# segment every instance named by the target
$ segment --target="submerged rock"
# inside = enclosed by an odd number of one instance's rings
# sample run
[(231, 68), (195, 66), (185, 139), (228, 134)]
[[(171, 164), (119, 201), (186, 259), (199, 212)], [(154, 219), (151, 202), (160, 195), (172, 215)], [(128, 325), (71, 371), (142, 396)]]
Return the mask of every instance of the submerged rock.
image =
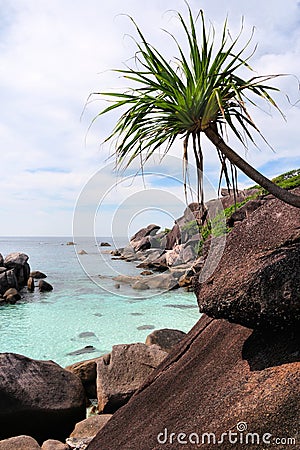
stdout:
[(87, 353), (91, 353), (96, 351), (96, 349), (95, 347), (91, 345), (88, 345), (83, 348), (76, 350), (67, 354), (68, 356), (72, 356), (81, 355)]

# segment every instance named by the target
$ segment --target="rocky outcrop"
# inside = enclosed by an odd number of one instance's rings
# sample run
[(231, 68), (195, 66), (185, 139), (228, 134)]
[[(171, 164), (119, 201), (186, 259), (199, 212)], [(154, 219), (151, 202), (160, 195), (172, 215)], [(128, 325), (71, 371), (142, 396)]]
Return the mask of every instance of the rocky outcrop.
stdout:
[(98, 414), (92, 416), (76, 424), (74, 429), (70, 435), (71, 438), (75, 438), (79, 439), (90, 438), (94, 437), (106, 424), (110, 420), (112, 416), (111, 414)]
[(34, 271), (30, 272), (30, 277), (32, 277), (34, 279), (42, 279), (47, 278), (47, 275), (46, 274), (42, 272), (37, 270), (38, 271)]
[[(222, 450), (232, 450), (232, 444), (229, 440), (229, 432), (238, 433), (238, 439), (245, 438), (238, 445), (239, 450), (248, 450), (251, 441), (246, 443), (247, 432), (254, 433), (255, 445), (260, 438), (258, 448), (264, 448), (263, 436), (272, 443), (271, 439), (278, 437), (295, 439), (299, 443), (300, 395), (299, 330), (286, 330), (279, 332), (262, 333), (224, 320), (215, 320), (204, 315), (196, 325), (173, 351), (152, 374), (127, 404), (116, 413), (88, 446), (88, 450), (119, 449), (129, 450), (136, 449), (142, 450), (158, 448), (181, 448), (180, 440), (186, 442), (186, 448), (200, 447), (209, 450), (217, 446), (212, 440), (219, 440), (223, 437)], [(237, 435), (232, 434), (233, 440)]]
[(146, 345), (155, 345), (159, 346), (161, 350), (169, 353), (174, 347), (176, 345), (187, 335), (187, 334), (179, 330), (171, 329), (162, 329), (156, 330), (147, 336), (146, 341), (145, 340)]
[(114, 345), (111, 354), (101, 358), (97, 362), (97, 384), (98, 406), (99, 412), (109, 413), (113, 413), (119, 408), (126, 403), (138, 388), (143, 384), (145, 380), (162, 361), (168, 354), (155, 345), (149, 346), (141, 343), (136, 344), (122, 345)]
[[(200, 311), (205, 313), (215, 318), (225, 318), (233, 322), (254, 328), (263, 327), (274, 329), (300, 326), (300, 210), (275, 199), (270, 198), (239, 224), (237, 224), (227, 238), (225, 250), (217, 269), (209, 279), (203, 283), (198, 283), (196, 290)], [(300, 194), (300, 187), (295, 191)]]
[(0, 413), (0, 439), (23, 434), (30, 435), (40, 442), (50, 438), (64, 440), (72, 430), (75, 424), (85, 417), (85, 396), (83, 387), (79, 378), (75, 375), (63, 369), (52, 361), (37, 361), (20, 355), (9, 353), (1, 353), (0, 358), (0, 402), (1, 406)]

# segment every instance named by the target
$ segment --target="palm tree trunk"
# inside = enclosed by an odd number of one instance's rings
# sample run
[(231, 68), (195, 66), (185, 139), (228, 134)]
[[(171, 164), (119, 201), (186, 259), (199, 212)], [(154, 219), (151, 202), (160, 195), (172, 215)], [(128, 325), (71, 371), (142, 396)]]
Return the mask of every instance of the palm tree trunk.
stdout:
[(250, 178), (277, 198), (288, 204), (300, 208), (300, 196), (294, 194), (278, 186), (271, 181), (255, 169), (242, 158), (233, 150), (227, 145), (217, 131), (214, 130), (213, 126), (211, 126), (204, 130), (205, 134), (208, 138), (224, 155), (229, 161), (241, 170)]

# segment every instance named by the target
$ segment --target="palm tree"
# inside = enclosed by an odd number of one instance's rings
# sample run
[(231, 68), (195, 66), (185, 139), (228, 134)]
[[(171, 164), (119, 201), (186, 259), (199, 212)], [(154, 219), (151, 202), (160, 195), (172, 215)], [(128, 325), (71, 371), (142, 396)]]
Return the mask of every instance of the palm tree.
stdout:
[[(137, 49), (133, 66), (115, 70), (134, 85), (125, 92), (101, 92), (90, 95), (103, 95), (111, 104), (99, 113), (93, 120), (106, 113), (119, 108), (123, 111), (114, 129), (105, 142), (117, 137), (115, 148), (115, 155), (118, 164), (127, 166), (138, 157), (142, 166), (158, 148), (164, 145), (164, 154), (166, 154), (179, 136), (183, 139), (183, 162), (186, 169), (189, 156), (189, 149), (193, 152), (198, 171), (198, 192), (199, 200), (203, 206), (203, 174), (202, 132), (214, 144), (221, 162), (221, 178), (224, 174), (228, 188), (231, 184), (236, 192), (236, 168), (240, 169), (249, 177), (276, 197), (293, 206), (300, 207), (300, 197), (277, 186), (259, 172), (224, 142), (227, 129), (232, 131), (243, 145), (247, 146), (247, 140), (254, 143), (253, 131), (261, 133), (249, 114), (247, 105), (258, 106), (255, 98), (264, 100), (273, 107), (279, 109), (269, 93), (280, 90), (266, 83), (270, 80), (280, 75), (254, 76), (248, 61), (254, 53), (246, 58), (243, 56), (252, 38), (240, 50), (236, 51), (242, 30), (235, 40), (231, 39), (227, 29), (227, 21), (225, 21), (220, 45), (216, 52), (214, 32), (208, 34), (202, 10), (195, 19), (188, 4), (188, 22), (178, 11), (177, 14), (186, 36), (190, 52), (187, 58), (173, 34), (168, 33), (175, 42), (178, 50), (178, 56), (172, 65), (158, 50), (148, 43), (135, 21), (131, 18), (139, 36), (140, 42), (136, 41)], [(196, 27), (199, 17), (201, 22), (201, 46), (197, 37)], [(241, 70), (251, 72), (251, 76), (248, 80), (238, 74)]]

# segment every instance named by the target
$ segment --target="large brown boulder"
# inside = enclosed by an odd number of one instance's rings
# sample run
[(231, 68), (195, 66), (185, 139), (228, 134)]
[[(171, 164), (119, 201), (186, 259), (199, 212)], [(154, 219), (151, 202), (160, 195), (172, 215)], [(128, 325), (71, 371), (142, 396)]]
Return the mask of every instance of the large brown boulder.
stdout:
[(76, 375), (80, 378), (85, 390), (87, 398), (92, 399), (97, 398), (96, 387), (96, 378), (97, 374), (96, 372), (97, 362), (99, 358), (95, 358), (93, 359), (77, 362), (71, 365), (66, 367), (66, 370), (70, 371)]
[[(233, 445), (229, 440), (228, 432), (238, 433), (238, 439), (244, 438), (238, 445), (239, 450), (248, 450), (250, 445), (246, 441), (247, 432), (256, 433), (260, 441), (254, 448), (270, 448), (262, 442), (263, 437), (273, 443), (272, 439), (278, 437), (295, 439), (299, 444), (300, 396), (299, 330), (288, 330), (272, 333), (253, 331), (245, 327), (222, 320), (217, 320), (203, 316), (196, 325), (125, 406), (116, 413), (88, 446), (88, 450), (119, 450), (178, 449), (183, 448), (182, 441), (186, 442), (185, 448), (198, 448), (197, 441), (201, 449), (211, 450), (218, 446), (213, 444), (213, 435), (219, 440), (223, 434), (222, 450), (232, 450)], [(231, 440), (237, 437), (232, 433)], [(280, 448), (297, 448), (293, 446)], [(215, 433), (209, 436), (204, 433)]]
[(168, 354), (155, 345), (150, 346), (140, 343), (125, 345), (114, 345), (111, 354), (105, 356), (99, 359), (97, 363), (97, 383), (98, 405), (99, 412), (110, 413), (114, 413), (117, 409), (125, 404), (139, 387), (143, 384), (145, 380), (162, 361)]
[[(233, 322), (254, 328), (260, 327), (279, 328), (290, 326), (299, 327), (300, 321), (300, 210), (271, 197), (234, 228), (227, 238), (225, 250), (218, 266), (212, 276), (203, 283), (198, 284), (196, 290), (200, 311), (205, 313), (215, 318), (225, 318)], [(300, 188), (294, 190), (300, 194)]]
[(64, 440), (74, 428), (75, 423), (85, 418), (85, 397), (82, 383), (77, 376), (63, 369), (52, 361), (36, 361), (21, 355), (3, 352), (0, 356), (0, 437), (2, 439), (20, 434), (30, 435), (40, 442), (50, 438)]
[(7, 439), (0, 441), (0, 450), (40, 450), (41, 448), (36, 441), (36, 440), (29, 436), (23, 435), (19, 435), (21, 436), (18, 436)]

